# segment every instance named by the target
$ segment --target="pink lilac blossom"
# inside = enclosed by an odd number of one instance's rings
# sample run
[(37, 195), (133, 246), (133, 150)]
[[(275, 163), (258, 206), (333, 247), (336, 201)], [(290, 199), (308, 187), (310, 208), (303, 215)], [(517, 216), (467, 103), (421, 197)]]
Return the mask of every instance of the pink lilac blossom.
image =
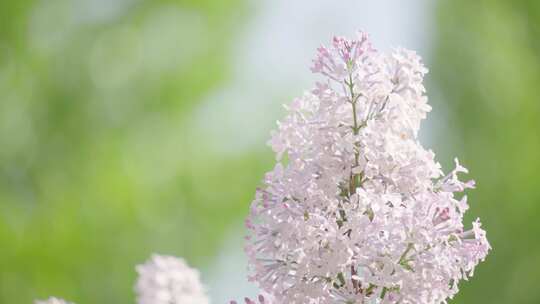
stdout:
[[(359, 33), (356, 39), (334, 38), (331, 48), (320, 47), (311, 71), (324, 76), (324, 80), (317, 83), (313, 89), (286, 106), (288, 113), (273, 133), (269, 142), (276, 154), (277, 164), (265, 177), (263, 186), (257, 190), (246, 224), (249, 231), (246, 248), (252, 280), (258, 283), (262, 290), (272, 296), (275, 303), (299, 304), (348, 303), (413, 303), (422, 304), (445, 303), (457, 293), (459, 280), (471, 278), (476, 265), (484, 259), (491, 248), (478, 220), (474, 222), (472, 230), (464, 231), (463, 216), (468, 208), (467, 197), (459, 193), (475, 186), (473, 181), (462, 182), (458, 178), (458, 173), (468, 173), (456, 160), (456, 169), (444, 175), (433, 151), (423, 148), (417, 137), (421, 122), (430, 110), (422, 81), (427, 70), (415, 52), (399, 48), (388, 54), (380, 53), (374, 49), (365, 33)], [(247, 298), (246, 303), (257, 303)]]

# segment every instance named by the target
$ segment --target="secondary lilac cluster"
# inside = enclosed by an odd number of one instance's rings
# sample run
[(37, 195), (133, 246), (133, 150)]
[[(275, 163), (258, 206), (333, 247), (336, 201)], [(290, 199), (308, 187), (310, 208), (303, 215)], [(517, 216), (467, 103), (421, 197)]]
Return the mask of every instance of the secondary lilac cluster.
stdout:
[(427, 70), (414, 52), (398, 48), (388, 55), (378, 52), (372, 47), (366, 34), (360, 32), (355, 40), (335, 37), (330, 48), (320, 47), (311, 71), (324, 76), (324, 80), (286, 107), (288, 114), (278, 125), (278, 130), (272, 133), (270, 143), (277, 156), (277, 165), (265, 177), (263, 186), (257, 190), (246, 225), (250, 231), (246, 248), (253, 280), (278, 303), (405, 303), (428, 304), (444, 302), (458, 291), (458, 281), (472, 277), (475, 266), (487, 256), (490, 246), (478, 220), (473, 223), (471, 231), (464, 231), (463, 216), (468, 208), (467, 199), (461, 192), (475, 186), (473, 181), (461, 182), (457, 175), (468, 171), (456, 161), (456, 168), (445, 176), (433, 152), (422, 147), (417, 137), (421, 122), (430, 110), (422, 81)]
[(37, 300), (36, 299), (35, 304), (72, 304), (72, 303), (65, 301), (65, 300), (53, 297), (51, 297), (45, 300)]
[(208, 304), (209, 302), (203, 286), (200, 281), (199, 271), (188, 266), (183, 259), (178, 258), (171, 256), (160, 255), (154, 254), (148, 261), (136, 267), (139, 276), (135, 288), (138, 304)]

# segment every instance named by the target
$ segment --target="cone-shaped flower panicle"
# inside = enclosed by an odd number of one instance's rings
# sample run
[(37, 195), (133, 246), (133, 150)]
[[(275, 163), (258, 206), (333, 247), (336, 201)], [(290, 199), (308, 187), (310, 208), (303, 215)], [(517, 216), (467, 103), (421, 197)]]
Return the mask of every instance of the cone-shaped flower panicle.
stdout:
[(324, 78), (301, 97), (286, 106), (288, 113), (273, 133), (269, 143), (277, 155), (277, 165), (265, 177), (263, 186), (257, 190), (246, 224), (249, 230), (246, 252), (249, 258), (250, 278), (279, 303), (400, 303), (431, 304), (444, 302), (458, 291), (458, 281), (472, 276), (475, 266), (486, 257), (490, 247), (479, 221), (473, 222), (471, 231), (465, 231), (463, 217), (468, 208), (467, 199), (461, 192), (475, 186), (473, 181), (460, 181), (457, 174), (468, 172), (457, 160), (455, 169), (445, 176), (432, 151), (424, 148), (417, 137), (421, 122), (430, 110), (422, 80), (427, 71), (415, 53), (404, 49), (396, 49), (387, 55), (373, 49), (366, 34), (359, 33), (355, 39), (335, 38), (330, 48), (320, 47), (311, 70)]

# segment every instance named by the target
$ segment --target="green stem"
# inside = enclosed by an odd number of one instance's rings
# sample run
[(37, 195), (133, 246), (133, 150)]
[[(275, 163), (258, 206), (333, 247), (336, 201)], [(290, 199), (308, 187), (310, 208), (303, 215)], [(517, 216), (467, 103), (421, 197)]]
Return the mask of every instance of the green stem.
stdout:
[(414, 248), (414, 247), (413, 243), (408, 243), (406, 249), (400, 257), (398, 264), (401, 264), (406, 261), (406, 256), (409, 252), (410, 250)]
[(385, 296), (388, 290), (386, 287), (383, 287), (380, 297), (380, 299), (384, 299)]
[[(352, 129), (355, 136), (359, 134), (360, 126), (358, 122), (357, 111), (356, 107), (359, 95), (354, 92), (354, 86), (352, 76), (352, 74), (349, 74), (349, 80), (344, 82), (347, 84), (349, 90), (350, 98), (349, 102), (350, 102), (352, 106), (353, 116), (353, 125)], [(361, 174), (351, 174), (351, 178), (349, 190), (350, 194), (354, 193), (357, 187), (360, 186), (361, 178)], [(354, 155), (355, 159), (355, 167), (358, 167), (359, 163), (359, 152), (360, 151), (356, 150)]]

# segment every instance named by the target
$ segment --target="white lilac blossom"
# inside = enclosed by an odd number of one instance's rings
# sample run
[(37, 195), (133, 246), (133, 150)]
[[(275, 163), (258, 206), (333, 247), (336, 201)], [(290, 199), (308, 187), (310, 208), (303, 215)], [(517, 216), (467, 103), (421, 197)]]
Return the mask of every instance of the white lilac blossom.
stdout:
[(286, 107), (288, 113), (273, 133), (269, 143), (277, 155), (277, 165), (265, 177), (263, 186), (257, 190), (246, 225), (249, 231), (246, 248), (252, 280), (275, 299), (276, 303), (298, 304), (349, 303), (410, 303), (423, 304), (444, 303), (456, 294), (460, 280), (471, 278), (476, 265), (485, 259), (490, 247), (478, 220), (473, 223), (470, 231), (464, 231), (463, 216), (468, 209), (467, 198), (461, 192), (475, 186), (473, 181), (461, 182), (457, 175), (468, 171), (455, 159), (456, 168), (445, 177), (432, 151), (424, 148), (417, 137), (421, 122), (430, 110), (422, 81), (427, 70), (414, 52), (399, 48), (388, 54), (380, 53), (373, 48), (366, 34), (360, 32), (355, 40), (335, 37), (330, 48), (320, 47), (311, 71), (324, 76), (324, 80)]
[(73, 303), (65, 301), (65, 300), (53, 297), (51, 297), (46, 300), (37, 300), (36, 299), (35, 304), (73, 304)]
[(136, 267), (139, 276), (135, 286), (138, 304), (208, 304), (209, 302), (203, 286), (200, 281), (200, 276), (198, 271), (189, 267), (183, 259), (170, 256), (160, 255), (154, 254), (150, 259), (143, 264)]

